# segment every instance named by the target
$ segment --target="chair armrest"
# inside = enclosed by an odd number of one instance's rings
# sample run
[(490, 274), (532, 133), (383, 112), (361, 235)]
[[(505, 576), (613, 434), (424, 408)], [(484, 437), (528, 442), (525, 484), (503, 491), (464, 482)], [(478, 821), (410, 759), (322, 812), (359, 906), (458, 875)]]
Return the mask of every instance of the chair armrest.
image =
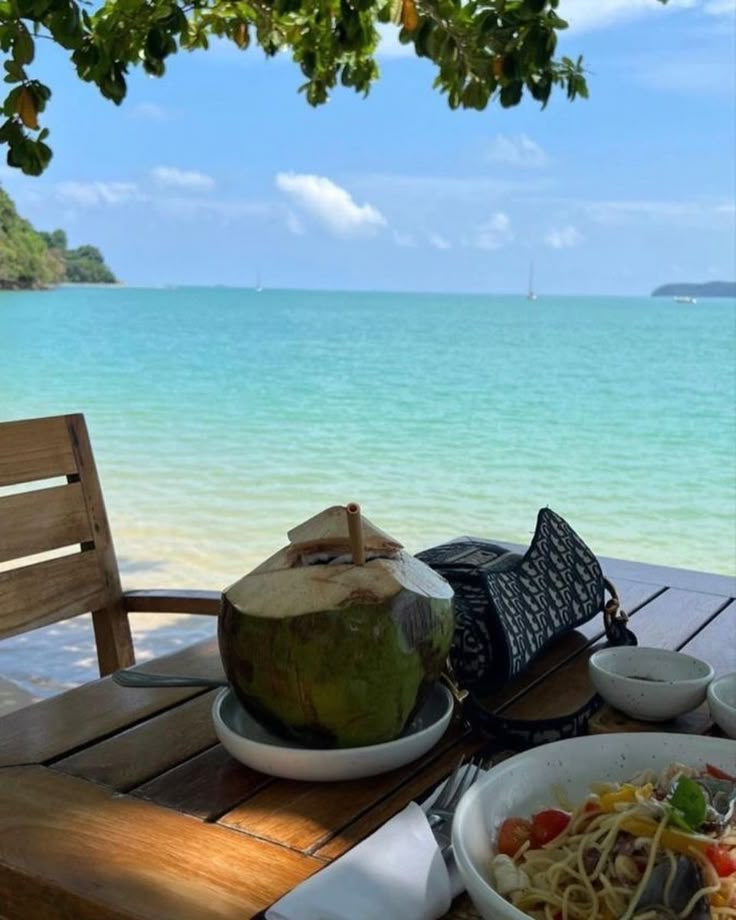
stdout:
[(125, 607), (128, 612), (163, 613), (181, 613), (217, 616), (220, 610), (221, 592), (198, 590), (161, 590), (145, 589), (124, 592), (123, 597)]

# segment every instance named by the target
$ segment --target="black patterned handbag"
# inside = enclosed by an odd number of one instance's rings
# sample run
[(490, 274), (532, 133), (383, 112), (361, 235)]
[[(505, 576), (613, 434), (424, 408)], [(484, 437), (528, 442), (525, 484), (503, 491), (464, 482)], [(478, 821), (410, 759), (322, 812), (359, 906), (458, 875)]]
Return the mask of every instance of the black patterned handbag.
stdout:
[(527, 745), (578, 734), (602, 701), (595, 695), (585, 700), (575, 711), (533, 721), (511, 719), (495, 714), (483, 705), (483, 699), (524, 672), (552, 642), (603, 612), (607, 640), (614, 645), (636, 644), (614, 586), (605, 577), (595, 555), (562, 517), (546, 507), (539, 511), (534, 537), (524, 556), (492, 543), (469, 539), (450, 542), (418, 553), (417, 557), (448, 579), (455, 593), (456, 630), (448, 664), (448, 676), (462, 700), (468, 721), (492, 734)]

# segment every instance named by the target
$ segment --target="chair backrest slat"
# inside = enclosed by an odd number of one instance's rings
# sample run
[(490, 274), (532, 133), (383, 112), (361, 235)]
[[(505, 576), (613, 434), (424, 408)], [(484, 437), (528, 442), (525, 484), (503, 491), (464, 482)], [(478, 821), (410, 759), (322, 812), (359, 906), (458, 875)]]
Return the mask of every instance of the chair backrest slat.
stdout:
[(80, 482), (74, 482), (66, 485), (9, 495), (3, 498), (3, 519), (13, 523), (0, 530), (0, 562), (26, 557), (75, 544), (81, 544), (92, 540), (92, 530)]
[[(91, 611), (101, 674), (134, 663), (133, 646), (109, 524), (84, 417), (80, 413), (56, 417), (0, 423), (0, 487), (27, 484), (62, 476), (68, 483), (49, 487), (48, 481), (26, 491), (0, 495), (0, 639)], [(77, 548), (77, 552), (33, 562), (27, 557), (67, 547)]]
[(106, 600), (105, 590), (100, 578), (99, 563), (93, 550), (60, 557), (0, 573), (0, 638), (4, 638), (64, 619), (104, 607)]
[(3, 423), (0, 441), (0, 487), (76, 473), (76, 462), (66, 422), (66, 416)]

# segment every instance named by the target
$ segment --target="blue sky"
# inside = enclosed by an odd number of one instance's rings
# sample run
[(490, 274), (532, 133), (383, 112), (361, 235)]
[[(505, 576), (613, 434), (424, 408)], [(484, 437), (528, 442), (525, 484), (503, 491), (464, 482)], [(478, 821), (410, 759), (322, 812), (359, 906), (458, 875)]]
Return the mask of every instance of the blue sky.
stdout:
[(100, 246), (117, 275), (129, 283), (252, 285), (259, 273), (268, 287), (511, 292), (524, 290), (532, 258), (538, 290), (550, 293), (646, 294), (663, 281), (736, 278), (735, 186), (736, 182), (736, 0), (673, 0), (664, 8), (655, 0), (561, 0), (560, 13), (572, 23), (561, 50), (584, 55), (589, 71), (590, 101), (554, 100), (544, 112), (531, 102), (510, 111), (492, 107), (483, 112), (450, 112), (444, 98), (431, 89), (432, 65), (409, 56), (389, 34), (380, 53), (381, 78), (366, 99), (339, 89), (327, 106), (312, 110), (296, 90), (301, 81), (297, 68), (287, 58), (267, 61), (256, 48), (243, 53), (228, 45), (173, 59), (162, 81), (133, 74), (127, 101), (117, 108), (75, 78), (67, 61), (52, 48), (41, 47), (34, 71), (54, 88), (47, 119), (56, 156), (41, 179), (28, 179), (3, 166), (0, 179), (25, 215), (41, 228), (65, 228), (73, 245), (90, 242)]

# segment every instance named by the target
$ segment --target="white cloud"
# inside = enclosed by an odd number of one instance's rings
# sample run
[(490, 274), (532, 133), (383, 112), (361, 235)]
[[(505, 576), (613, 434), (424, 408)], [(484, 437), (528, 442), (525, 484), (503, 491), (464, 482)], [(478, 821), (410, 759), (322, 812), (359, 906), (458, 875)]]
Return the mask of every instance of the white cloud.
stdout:
[(545, 236), (544, 241), (547, 246), (554, 249), (563, 249), (576, 247), (584, 241), (583, 235), (572, 225), (567, 225), (560, 228), (552, 228)]
[(142, 102), (132, 106), (129, 113), (135, 117), (156, 121), (163, 121), (168, 120), (170, 116), (166, 109), (157, 104), (149, 102)]
[(705, 13), (712, 16), (732, 16), (736, 15), (736, 0), (710, 0), (706, 2), (704, 8)]
[(429, 244), (434, 248), (440, 250), (448, 250), (452, 248), (451, 242), (441, 235), (434, 232), (428, 235)]
[(616, 200), (584, 201), (576, 203), (593, 222), (609, 225), (619, 225), (646, 220), (654, 222), (666, 222), (672, 226), (689, 227), (713, 224), (714, 219), (722, 218), (732, 219), (734, 211), (732, 203), (692, 200), (669, 201), (665, 200)]
[(514, 236), (511, 226), (510, 218), (503, 212), (499, 211), (494, 213), (491, 218), (478, 226), (475, 238), (475, 246), (480, 249), (487, 250), (497, 250), (513, 240)]
[(539, 145), (523, 133), (515, 137), (500, 134), (496, 136), (489, 146), (487, 153), (487, 159), (494, 162), (515, 166), (537, 168), (544, 166), (547, 162), (547, 155)]
[[(568, 21), (571, 29), (577, 32), (590, 31), (633, 20), (645, 16), (663, 16), (676, 9), (691, 8), (698, 6), (698, 0), (669, 0), (666, 6), (653, 0), (564, 0), (557, 11), (561, 17)], [(710, 2), (720, 2), (720, 0), (710, 0)]]
[(108, 182), (100, 181), (66, 181), (59, 183), (56, 187), (56, 195), (62, 200), (82, 207), (109, 206), (121, 205), (133, 201), (141, 201), (146, 199), (135, 182), (119, 181)]
[(210, 176), (201, 172), (192, 170), (182, 170), (175, 167), (159, 166), (151, 170), (151, 176), (158, 185), (169, 188), (185, 189), (191, 191), (208, 191), (214, 188), (215, 180)]
[(290, 173), (277, 173), (275, 181), (278, 188), (293, 199), (302, 209), (321, 223), (335, 235), (344, 238), (374, 233), (387, 225), (386, 217), (372, 205), (368, 203), (358, 205), (348, 191), (325, 177), (307, 174)]

